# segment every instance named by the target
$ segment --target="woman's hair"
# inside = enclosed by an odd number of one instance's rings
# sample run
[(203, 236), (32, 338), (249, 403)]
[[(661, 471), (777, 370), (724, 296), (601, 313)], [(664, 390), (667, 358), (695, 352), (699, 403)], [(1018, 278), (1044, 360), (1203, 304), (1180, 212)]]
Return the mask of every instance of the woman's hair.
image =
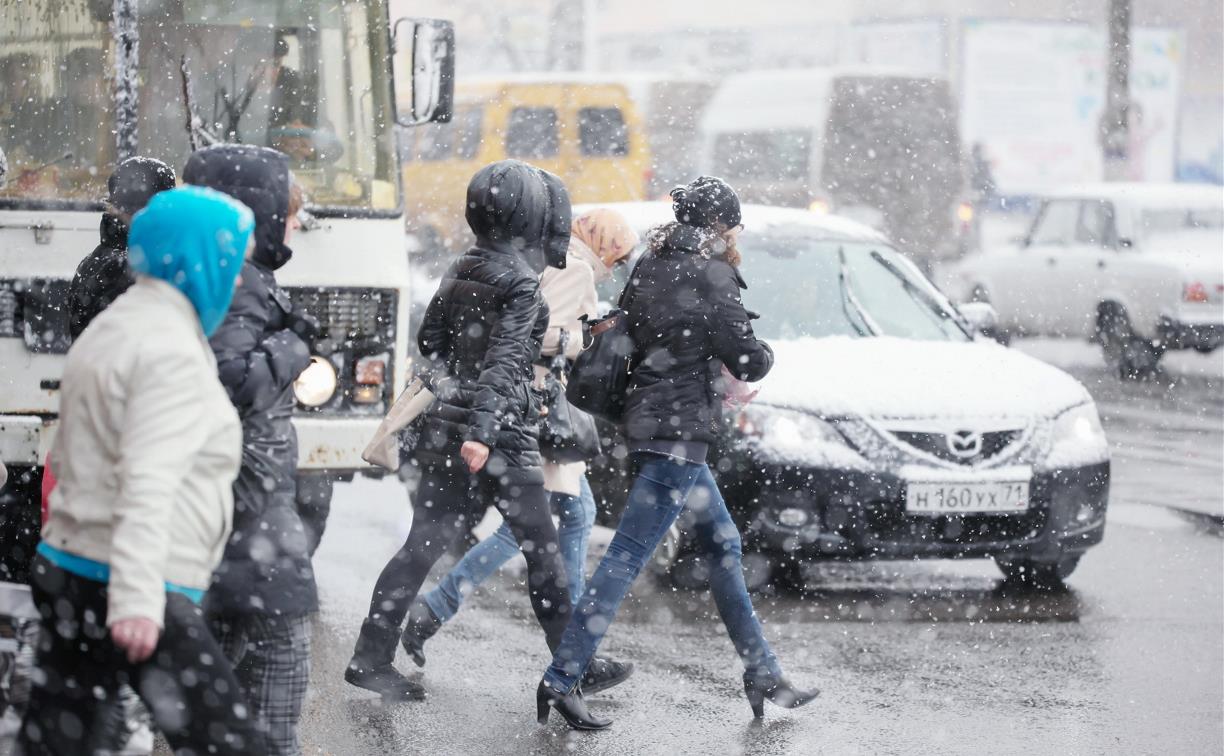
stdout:
[(720, 234), (724, 247), (723, 257), (728, 264), (738, 268), (742, 261), (742, 255), (738, 248), (738, 241), (737, 236), (730, 233), (730, 228), (721, 232)]
[(735, 267), (739, 266), (743, 258), (737, 246), (736, 239), (730, 234), (731, 230), (720, 225), (714, 229), (703, 229), (690, 226), (677, 221), (663, 224), (652, 229), (647, 236), (647, 246), (653, 253), (662, 249), (673, 232), (682, 227), (690, 233), (698, 234), (697, 252), (707, 258), (718, 258)]
[(289, 174), (289, 194), (287, 212), (287, 217), (291, 217), (302, 209), (304, 202), (303, 189), (291, 171)]

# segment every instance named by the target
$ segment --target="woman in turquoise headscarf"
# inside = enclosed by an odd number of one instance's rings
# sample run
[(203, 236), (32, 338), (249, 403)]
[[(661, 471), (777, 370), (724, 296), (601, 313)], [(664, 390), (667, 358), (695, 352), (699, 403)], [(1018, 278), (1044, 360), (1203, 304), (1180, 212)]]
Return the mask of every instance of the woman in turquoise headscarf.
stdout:
[(207, 338), (227, 313), (255, 223), (247, 207), (217, 192), (191, 186), (160, 193), (133, 220), (129, 237), (130, 263), (138, 281), (101, 314), (71, 347), (63, 375), (59, 427), (52, 449), (58, 482), (50, 497), (50, 513), (32, 569), (32, 591), (42, 619), (35, 684), (20, 735), (23, 754), (94, 753), (103, 730), (97, 717), (124, 682), (136, 689), (176, 752), (239, 754), (263, 753), (231, 667), (208, 629), (198, 604), (222, 555), (232, 520), (231, 487), (241, 460), (240, 422), (219, 380)]

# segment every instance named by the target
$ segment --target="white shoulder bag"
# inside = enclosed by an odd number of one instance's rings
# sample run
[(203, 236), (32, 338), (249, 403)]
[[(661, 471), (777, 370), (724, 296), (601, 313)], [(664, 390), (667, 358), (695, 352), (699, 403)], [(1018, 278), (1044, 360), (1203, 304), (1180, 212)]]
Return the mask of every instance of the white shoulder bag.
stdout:
[(434, 394), (427, 388), (422, 380), (414, 377), (396, 400), (378, 427), (374, 435), (361, 455), (362, 459), (371, 464), (385, 468), (391, 471), (398, 471), (401, 464), (401, 447), (398, 434), (427, 410), (434, 401)]

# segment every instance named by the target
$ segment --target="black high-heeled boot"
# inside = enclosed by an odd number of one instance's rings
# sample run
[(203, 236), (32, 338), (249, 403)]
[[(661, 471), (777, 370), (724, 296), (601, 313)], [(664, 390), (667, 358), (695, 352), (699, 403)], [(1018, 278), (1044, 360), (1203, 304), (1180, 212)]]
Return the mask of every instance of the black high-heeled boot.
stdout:
[(580, 687), (584, 695), (597, 693), (606, 690), (622, 683), (632, 675), (634, 668), (633, 663), (624, 663), (596, 656), (592, 659), (580, 682)]
[(368, 618), (363, 623), (353, 656), (345, 671), (344, 678), (348, 683), (379, 694), (385, 699), (401, 701), (424, 700), (426, 696), (424, 687), (406, 677), (393, 667), (392, 661), (398, 629)]
[(819, 689), (802, 690), (795, 688), (789, 681), (782, 677), (761, 676), (745, 673), (743, 677), (744, 689), (755, 718), (760, 719), (764, 717), (764, 703), (766, 699), (783, 708), (793, 709), (804, 705), (815, 699), (820, 693)]
[(409, 612), (406, 626), (401, 637), (401, 645), (418, 667), (424, 667), (426, 662), (423, 648), (425, 641), (434, 635), (443, 624), (422, 599), (417, 598), (412, 605)]
[(540, 724), (547, 723), (550, 708), (555, 709), (565, 720), (570, 727), (577, 730), (593, 731), (605, 729), (611, 725), (611, 720), (598, 718), (591, 714), (587, 708), (585, 702), (577, 688), (569, 694), (563, 694), (552, 689), (546, 681), (541, 681), (537, 691), (537, 719)]

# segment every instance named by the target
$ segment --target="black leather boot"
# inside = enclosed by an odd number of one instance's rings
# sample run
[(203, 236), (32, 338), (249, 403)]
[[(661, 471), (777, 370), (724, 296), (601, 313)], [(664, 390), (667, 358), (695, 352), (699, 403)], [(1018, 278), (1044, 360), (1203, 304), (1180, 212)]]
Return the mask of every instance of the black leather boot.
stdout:
[(363, 623), (353, 656), (345, 672), (344, 679), (352, 685), (377, 693), (385, 699), (395, 701), (424, 700), (426, 695), (424, 687), (409, 679), (394, 668), (392, 662), (398, 628), (367, 618)]
[(580, 687), (584, 695), (596, 693), (614, 687), (627, 679), (632, 675), (634, 668), (633, 663), (623, 663), (600, 657), (595, 657), (588, 666), (580, 682)]
[(766, 699), (783, 708), (794, 709), (809, 703), (819, 695), (819, 689), (799, 690), (783, 677), (759, 676), (745, 673), (743, 677), (745, 693), (753, 712), (755, 718), (759, 719), (764, 717), (764, 703)]
[(408, 616), (407, 624), (401, 637), (401, 643), (404, 649), (418, 667), (423, 667), (426, 662), (423, 648), (425, 641), (434, 635), (443, 624), (422, 599), (417, 598), (411, 606)]
[(541, 681), (537, 691), (537, 719), (540, 724), (547, 723), (550, 708), (555, 709), (573, 729), (589, 731), (602, 730), (610, 726), (611, 720), (597, 718), (589, 712), (578, 688), (568, 694), (563, 694), (552, 689), (546, 681)]

